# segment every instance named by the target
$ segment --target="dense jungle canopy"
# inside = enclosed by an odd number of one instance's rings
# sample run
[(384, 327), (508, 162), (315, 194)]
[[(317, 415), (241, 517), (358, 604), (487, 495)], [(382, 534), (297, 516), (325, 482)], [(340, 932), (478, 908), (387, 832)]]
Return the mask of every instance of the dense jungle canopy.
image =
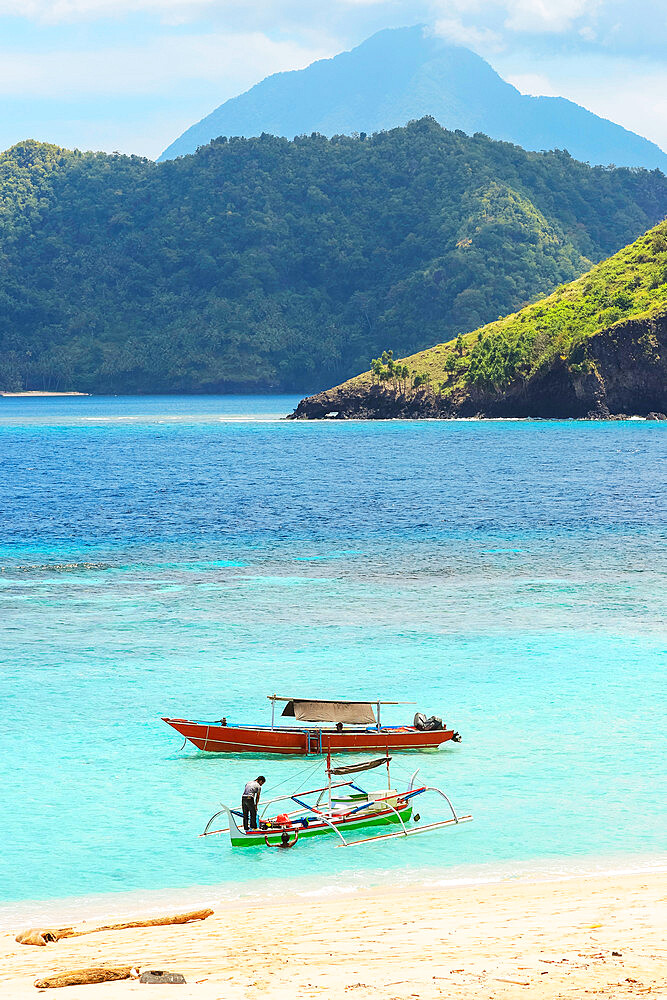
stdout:
[(429, 118), (371, 136), (217, 139), (190, 156), (158, 164), (136, 157), (72, 151), (28, 140), (0, 155), (0, 389), (74, 389), (99, 392), (317, 390), (368, 368), (369, 359), (390, 345), (398, 357), (477, 328), (576, 277), (638, 236), (667, 215), (667, 178), (657, 170), (594, 168), (571, 159), (567, 152), (531, 153), (484, 136), (445, 131)]

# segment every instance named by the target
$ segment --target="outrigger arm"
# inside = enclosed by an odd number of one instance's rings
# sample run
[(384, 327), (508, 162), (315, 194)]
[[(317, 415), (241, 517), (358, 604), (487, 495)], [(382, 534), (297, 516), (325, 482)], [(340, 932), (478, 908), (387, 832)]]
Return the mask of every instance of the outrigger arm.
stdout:
[(344, 846), (349, 847), (382, 840), (403, 837), (409, 837), (428, 832), (432, 830), (455, 824), (472, 821), (472, 815), (461, 816), (456, 819), (452, 819), (440, 821), (403, 832), (394, 832), (361, 839), (356, 841), (347, 842)]
[[(439, 788), (432, 786), (427, 786), (410, 792), (408, 797), (431, 791), (437, 793), (446, 800), (452, 813), (452, 819), (439, 821), (414, 829), (408, 830), (400, 816), (398, 817), (403, 828), (401, 832), (393, 832), (386, 834), (382, 834), (345, 843), (345, 847), (356, 846), (365, 843), (374, 842), (385, 839), (392, 839), (404, 836), (408, 837), (453, 824), (455, 825), (472, 820), (472, 815), (458, 816), (448, 796)], [(386, 806), (396, 812), (389, 802), (384, 802)], [(411, 778), (412, 783), (417, 772)]]

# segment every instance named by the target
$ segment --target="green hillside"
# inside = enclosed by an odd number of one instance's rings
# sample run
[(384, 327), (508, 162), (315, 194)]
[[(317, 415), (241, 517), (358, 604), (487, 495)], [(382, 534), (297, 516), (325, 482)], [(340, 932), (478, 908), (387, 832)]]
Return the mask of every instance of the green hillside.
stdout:
[(373, 370), (355, 378), (352, 383), (393, 382), (432, 386), (446, 397), (477, 389), (498, 392), (518, 381), (526, 382), (560, 358), (574, 374), (585, 374), (595, 363), (588, 357), (587, 340), (601, 331), (665, 312), (667, 308), (667, 226), (666, 222), (657, 226), (633, 243), (571, 283), (561, 286), (549, 296), (517, 312), (472, 332), (403, 359), (378, 358)]
[[(479, 327), (574, 279), (667, 215), (667, 178), (658, 171), (595, 168), (576, 162), (565, 152), (529, 153), (515, 146), (440, 128), (431, 118), (404, 127), (367, 137), (220, 139), (191, 156), (159, 164), (136, 157), (76, 152), (26, 140), (0, 156), (0, 389), (76, 389), (96, 392), (312, 390), (347, 379), (390, 344), (402, 356)], [(541, 338), (529, 333), (531, 358), (539, 356)]]

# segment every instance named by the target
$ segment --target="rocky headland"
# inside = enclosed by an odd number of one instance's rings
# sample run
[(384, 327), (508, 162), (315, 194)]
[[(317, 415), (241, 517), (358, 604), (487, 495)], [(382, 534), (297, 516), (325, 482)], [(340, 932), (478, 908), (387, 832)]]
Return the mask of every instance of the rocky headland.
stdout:
[(640, 320), (632, 320), (601, 331), (588, 339), (586, 369), (559, 355), (528, 379), (518, 377), (502, 388), (473, 386), (456, 388), (448, 395), (430, 385), (403, 389), (386, 382), (372, 382), (370, 378), (360, 377), (302, 400), (289, 419), (342, 419), (471, 418), (571, 418), (608, 419), (612, 417), (637, 416), (667, 419), (667, 310), (662, 314)]
[(388, 350), (371, 361), (370, 370), (336, 387), (302, 400), (291, 417), (297, 419), (473, 418), (543, 418), (608, 419), (614, 416), (664, 417), (667, 412), (667, 220), (580, 277), (555, 289), (551, 294), (489, 324), (403, 358)]

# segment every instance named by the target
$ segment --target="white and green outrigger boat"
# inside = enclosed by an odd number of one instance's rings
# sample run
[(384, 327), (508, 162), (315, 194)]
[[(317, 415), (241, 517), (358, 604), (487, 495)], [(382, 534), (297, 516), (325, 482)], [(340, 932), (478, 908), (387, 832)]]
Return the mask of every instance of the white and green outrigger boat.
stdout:
[[(334, 767), (327, 755), (327, 785), (296, 794), (276, 797), (266, 802), (258, 819), (258, 828), (246, 831), (238, 824), (242, 812), (225, 806), (212, 816), (201, 836), (208, 836), (229, 832), (232, 846), (246, 846), (293, 847), (300, 839), (333, 833), (345, 847), (391, 838), (407, 837), (472, 820), (472, 815), (458, 815), (446, 794), (439, 788), (423, 785), (415, 786), (416, 770), (404, 792), (392, 788), (389, 766), (391, 760), (389, 756), (360, 763)], [(428, 792), (441, 796), (448, 804), (452, 816), (416, 827), (407, 824), (419, 822), (421, 816), (413, 811), (413, 799)], [(351, 780), (333, 783), (332, 778), (373, 769), (385, 765), (387, 772), (387, 788), (380, 791), (367, 791)], [(399, 828), (350, 842), (344, 834), (366, 828), (389, 826)], [(279, 803), (292, 803), (298, 806), (268, 817), (269, 808)], [(216, 829), (216, 820), (223, 815), (227, 816), (229, 826)]]

